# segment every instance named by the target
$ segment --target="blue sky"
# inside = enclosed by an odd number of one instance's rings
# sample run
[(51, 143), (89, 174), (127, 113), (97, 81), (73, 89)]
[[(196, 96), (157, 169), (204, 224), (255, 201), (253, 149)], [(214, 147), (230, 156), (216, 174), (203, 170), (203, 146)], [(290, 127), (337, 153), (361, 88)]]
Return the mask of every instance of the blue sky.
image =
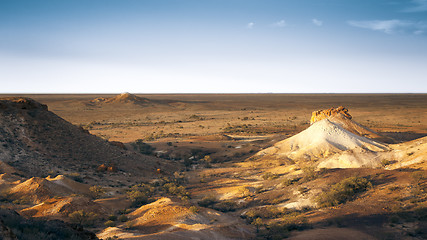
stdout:
[(117, 93), (121, 92), (146, 93), (254, 93), (355, 92), (427, 92), (427, 0), (197, 0), (37, 0), (0, 0), (0, 93)]

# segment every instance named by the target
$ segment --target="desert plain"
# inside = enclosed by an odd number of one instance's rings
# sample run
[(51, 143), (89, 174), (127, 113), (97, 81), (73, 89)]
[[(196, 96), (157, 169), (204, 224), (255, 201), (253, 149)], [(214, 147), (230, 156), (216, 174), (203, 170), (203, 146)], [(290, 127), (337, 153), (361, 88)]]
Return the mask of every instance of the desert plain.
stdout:
[(3, 239), (122, 239), (420, 239), (427, 239), (427, 94), (124, 94), (17, 94), (0, 96), (0, 164), (1, 222)]

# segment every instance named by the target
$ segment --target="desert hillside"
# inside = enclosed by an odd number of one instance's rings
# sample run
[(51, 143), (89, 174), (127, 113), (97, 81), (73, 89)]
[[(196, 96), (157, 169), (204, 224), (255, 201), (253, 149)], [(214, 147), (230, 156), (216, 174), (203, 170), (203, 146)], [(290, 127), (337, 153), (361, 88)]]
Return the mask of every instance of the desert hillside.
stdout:
[(68, 122), (48, 110), (47, 106), (27, 98), (2, 98), (0, 102), (0, 138), (2, 142), (0, 146), (0, 156), (2, 161), (22, 172), (26, 177), (54, 175), (61, 174), (68, 175), (84, 173), (80, 176), (87, 182), (99, 181), (95, 174), (101, 165), (114, 166), (114, 171), (111, 171), (112, 177), (120, 181), (120, 176), (113, 176), (125, 174), (129, 176), (137, 174), (138, 178), (155, 174), (157, 168), (168, 169), (163, 162), (153, 157), (140, 154), (133, 151), (129, 151), (119, 145), (109, 142), (91, 134), (87, 131)]

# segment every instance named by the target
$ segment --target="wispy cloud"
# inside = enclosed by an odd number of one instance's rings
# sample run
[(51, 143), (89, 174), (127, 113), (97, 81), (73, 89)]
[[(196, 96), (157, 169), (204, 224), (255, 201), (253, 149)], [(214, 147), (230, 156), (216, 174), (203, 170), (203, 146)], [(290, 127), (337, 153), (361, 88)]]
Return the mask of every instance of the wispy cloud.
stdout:
[(273, 27), (283, 27), (287, 26), (286, 22), (284, 21), (286, 20), (281, 20), (272, 24)]
[(417, 35), (422, 34), (427, 27), (425, 23), (421, 22), (417, 22), (394, 19), (392, 20), (382, 20), (360, 21), (349, 21), (347, 22), (350, 26), (362, 28), (383, 32), (387, 34), (401, 33), (405, 33), (409, 32)]
[(247, 29), (252, 29), (254, 27), (255, 23), (251, 22), (249, 22), (246, 26)]
[(407, 13), (414, 12), (422, 12), (427, 11), (427, 0), (413, 0), (410, 2), (412, 2), (414, 6), (408, 7), (404, 9), (403, 8), (403, 12), (409, 12)]
[(317, 26), (322, 26), (323, 25), (323, 21), (319, 20), (314, 18), (313, 20), (312, 18), (312, 23)]

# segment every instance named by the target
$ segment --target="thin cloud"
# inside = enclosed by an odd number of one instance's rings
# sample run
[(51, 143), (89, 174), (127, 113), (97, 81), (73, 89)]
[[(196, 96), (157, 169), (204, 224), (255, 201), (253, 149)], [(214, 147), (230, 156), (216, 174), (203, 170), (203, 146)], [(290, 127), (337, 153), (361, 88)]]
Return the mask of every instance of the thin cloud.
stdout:
[(312, 19), (312, 23), (317, 26), (319, 26), (319, 27), (323, 25), (323, 21), (316, 19)]
[(281, 20), (272, 24), (273, 27), (283, 27), (287, 26), (286, 22), (283, 20)]
[(427, 28), (427, 25), (422, 22), (417, 22), (394, 19), (392, 20), (382, 20), (360, 21), (349, 21), (347, 22), (350, 26), (378, 31), (383, 32), (387, 34), (402, 33), (411, 32), (418, 35), (423, 33), (423, 30)]
[(252, 29), (254, 27), (255, 23), (251, 22), (249, 22), (246, 26), (247, 29)]
[(414, 0), (410, 1), (414, 4), (414, 6), (408, 7), (404, 9), (403, 10), (402, 12), (412, 13), (413, 12), (423, 12), (427, 11), (427, 0)]

